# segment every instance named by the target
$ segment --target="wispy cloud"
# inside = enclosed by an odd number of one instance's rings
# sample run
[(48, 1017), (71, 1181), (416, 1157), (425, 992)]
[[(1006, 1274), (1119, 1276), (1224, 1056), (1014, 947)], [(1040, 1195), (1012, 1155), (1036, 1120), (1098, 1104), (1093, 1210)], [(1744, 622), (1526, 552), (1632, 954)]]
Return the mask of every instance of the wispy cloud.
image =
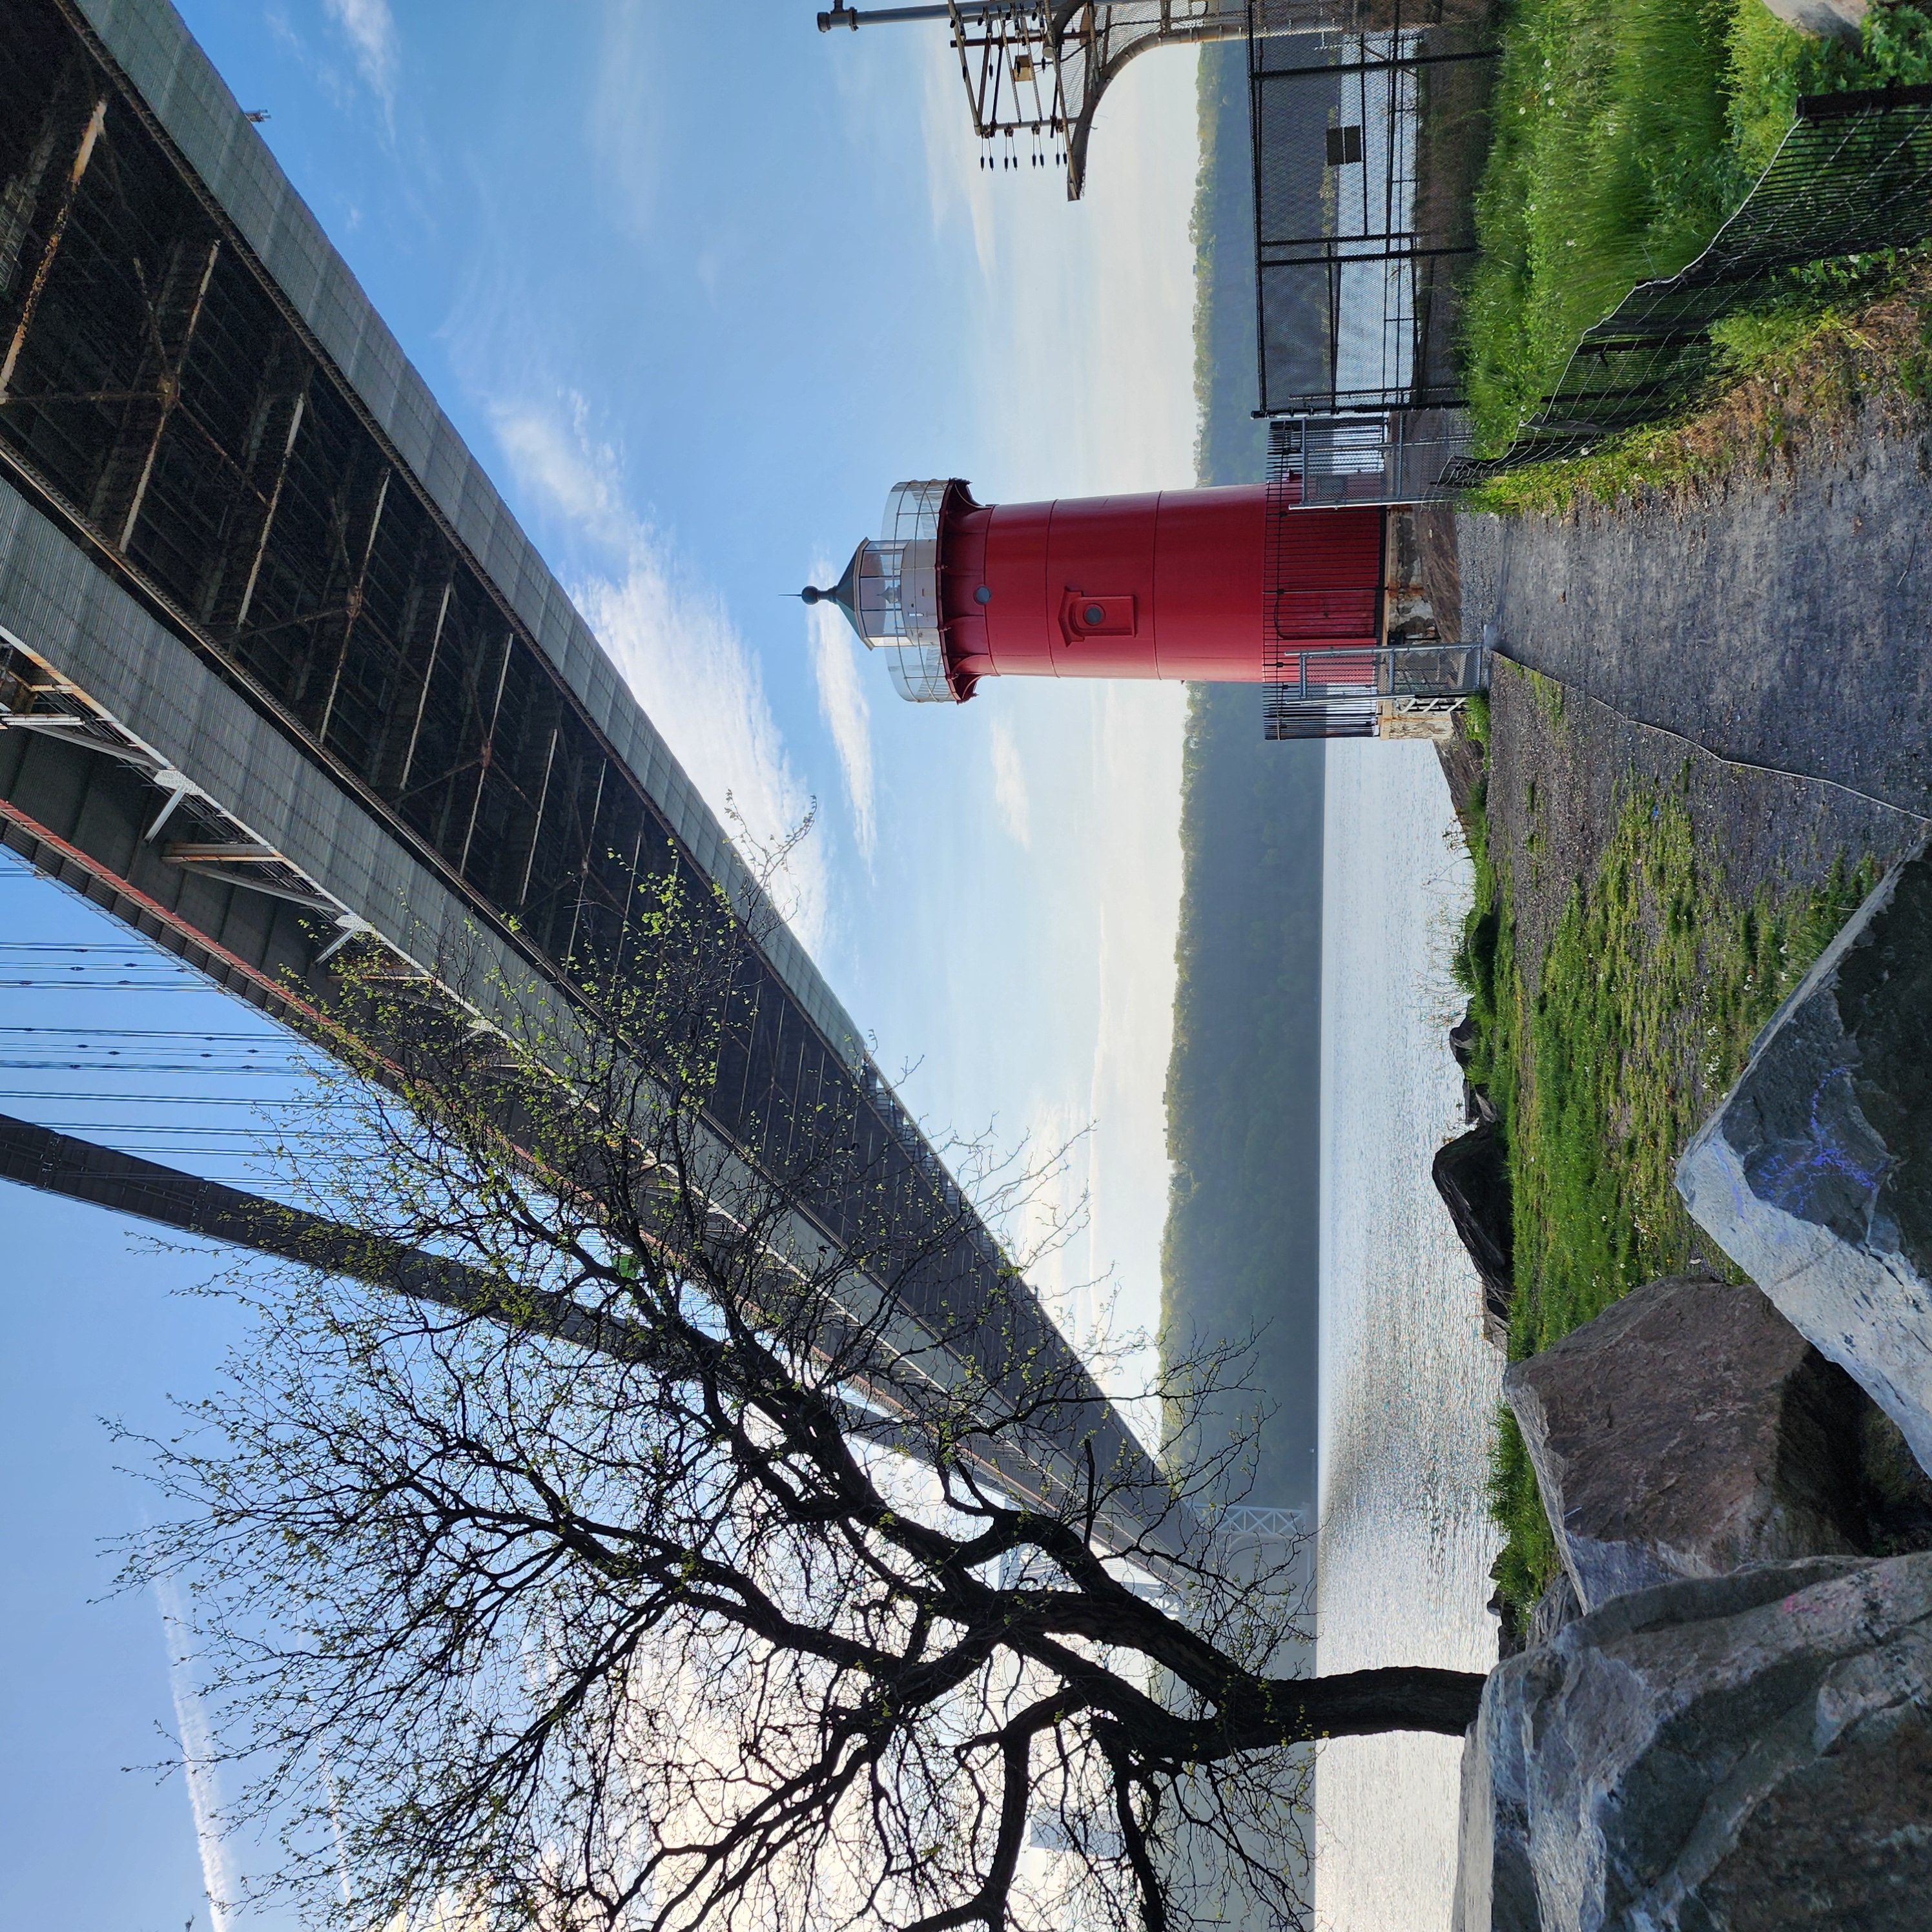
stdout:
[[(575, 525), (580, 535), (614, 561), (610, 574), (587, 574), (569, 586), (580, 611), (706, 801), (722, 819), (735, 809), (754, 841), (775, 844), (806, 817), (813, 801), (790, 763), (757, 664), (718, 594), (694, 578), (656, 532), (629, 506), (616, 452), (592, 437), (584, 400), (567, 394), (553, 404), (500, 403), (491, 409), (495, 430), (519, 482)], [(796, 850), (789, 864), (793, 921), (808, 950), (820, 948), (830, 903), (822, 840), (812, 838)]]
[(362, 78), (381, 99), (386, 111), (393, 108), (400, 66), (400, 36), (388, 0), (325, 0), (326, 10), (349, 40)]
[(493, 427), (520, 480), (538, 489), (554, 508), (577, 524), (595, 543), (616, 550), (627, 548), (640, 528), (626, 506), (616, 451), (608, 444), (592, 440), (588, 405), (580, 395), (566, 392), (554, 404), (499, 400), (491, 404)]
[(1007, 719), (997, 716), (993, 721), (989, 740), (995, 805), (1003, 825), (1011, 836), (1024, 848), (1031, 846), (1030, 798), (1025, 771), (1018, 743)]
[(238, 1889), (236, 1874), (220, 1829), (219, 1789), (212, 1736), (196, 1678), (192, 1637), (177, 1582), (165, 1576), (154, 1585), (167, 1650), (170, 1681), (187, 1786), (195, 1828), (212, 1932), (227, 1932)]
[(668, 64), (659, 8), (649, 4), (611, 4), (604, 7), (592, 103), (584, 131), (599, 163), (596, 190), (634, 234), (642, 235), (651, 228), (663, 194), (666, 176), (665, 129), (669, 121), (660, 98), (667, 84)]
[[(838, 756), (857, 849), (869, 868), (876, 848), (874, 767), (869, 710), (851, 628), (841, 610), (823, 602), (807, 611), (813, 670), (820, 710)], [(813, 581), (830, 581), (836, 576), (838, 567), (820, 556), (814, 560)]]

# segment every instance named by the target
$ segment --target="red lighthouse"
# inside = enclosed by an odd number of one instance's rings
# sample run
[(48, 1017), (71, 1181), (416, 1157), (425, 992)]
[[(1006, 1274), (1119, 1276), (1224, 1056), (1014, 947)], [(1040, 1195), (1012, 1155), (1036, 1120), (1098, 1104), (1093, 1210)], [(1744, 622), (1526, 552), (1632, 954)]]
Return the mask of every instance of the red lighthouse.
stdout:
[(880, 538), (861, 542), (836, 589), (805, 592), (806, 602), (836, 601), (868, 646), (886, 655), (901, 695), (914, 700), (963, 702), (988, 676), (1138, 678), (1255, 683), (1268, 687), (1269, 736), (1373, 735), (1384, 717), (1423, 704), (1436, 709), (1478, 687), (1479, 650), (1443, 645), (1429, 626), (1390, 626), (1409, 586), (1390, 581), (1390, 511), (1379, 506), (1302, 508), (1298, 478), (1271, 484), (982, 506), (958, 480), (902, 483), (890, 493)]

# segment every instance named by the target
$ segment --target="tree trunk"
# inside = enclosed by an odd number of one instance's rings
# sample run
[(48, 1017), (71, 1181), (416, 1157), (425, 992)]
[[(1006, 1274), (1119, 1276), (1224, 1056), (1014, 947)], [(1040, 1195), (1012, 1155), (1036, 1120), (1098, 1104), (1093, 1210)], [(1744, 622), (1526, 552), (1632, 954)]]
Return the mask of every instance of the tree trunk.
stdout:
[(1280, 1683), (1273, 1688), (1285, 1702), (1276, 1708), (1284, 1718), (1293, 1713), (1300, 1719), (1300, 1735), (1321, 1737), (1370, 1735), (1404, 1730), (1460, 1736), (1474, 1720), (1486, 1674), (1426, 1667), (1388, 1667)]

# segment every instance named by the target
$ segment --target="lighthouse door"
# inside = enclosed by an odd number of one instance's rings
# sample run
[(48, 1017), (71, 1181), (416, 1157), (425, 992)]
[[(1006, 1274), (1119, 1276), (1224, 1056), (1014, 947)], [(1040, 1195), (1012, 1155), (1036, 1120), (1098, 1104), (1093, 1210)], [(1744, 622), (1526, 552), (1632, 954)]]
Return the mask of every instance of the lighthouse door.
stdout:
[(1372, 694), (1376, 688), (1376, 652), (1382, 622), (1384, 514), (1379, 508), (1301, 509), (1291, 506), (1288, 491), (1276, 485), (1270, 490), (1264, 584), (1264, 655), (1266, 682), (1293, 685), (1312, 694)]

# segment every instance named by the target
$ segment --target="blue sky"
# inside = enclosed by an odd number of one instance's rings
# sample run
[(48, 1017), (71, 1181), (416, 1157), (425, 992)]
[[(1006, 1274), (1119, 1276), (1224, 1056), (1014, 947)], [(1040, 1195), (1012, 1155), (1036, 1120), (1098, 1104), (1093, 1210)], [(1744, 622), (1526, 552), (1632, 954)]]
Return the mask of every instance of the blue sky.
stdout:
[[(1192, 251), (1186, 235), (1196, 160), (1193, 58), (1180, 52), (1137, 62), (1102, 112), (1084, 203), (1068, 206), (1058, 170), (980, 171), (944, 36), (912, 27), (820, 37), (807, 0), (515, 5), (492, 0), (186, 0), (184, 14), (263, 134), (715, 807), (729, 790), (755, 830), (776, 832), (817, 800), (820, 817), (794, 878), (802, 929), (836, 990), (929, 1120), (1049, 1136), (1096, 1123), (1072, 1184), (1091, 1184), (1094, 1229), (1047, 1290), (1113, 1266), (1125, 1320), (1152, 1318), (1166, 1178), (1160, 1099), (1170, 1034), (1183, 698), (1179, 690), (994, 683), (965, 708), (906, 706), (830, 613), (808, 614), (788, 594), (843, 561), (902, 476), (961, 474), (988, 500), (1190, 483)], [(0, 1922), (136, 1932), (209, 1924), (188, 1794), (118, 1768), (154, 1759), (179, 1720), (153, 1600), (90, 1605), (107, 1580), (94, 1540), (138, 1524), (141, 1492), (114, 1472), (100, 1414), (160, 1422), (162, 1396), (205, 1384), (225, 1334), (220, 1309), (170, 1294), (208, 1272), (93, 1213), (4, 1190), (14, 1331), (0, 1411), (8, 1469), (0, 1628), (16, 1664), (5, 1702), (14, 1750), (0, 1772), (10, 1851), (0, 1866)], [(90, 913), (51, 886), (0, 878), (0, 935), (113, 939)], [(128, 1024), (242, 1025), (214, 995), (125, 994), (115, 1010)]]

